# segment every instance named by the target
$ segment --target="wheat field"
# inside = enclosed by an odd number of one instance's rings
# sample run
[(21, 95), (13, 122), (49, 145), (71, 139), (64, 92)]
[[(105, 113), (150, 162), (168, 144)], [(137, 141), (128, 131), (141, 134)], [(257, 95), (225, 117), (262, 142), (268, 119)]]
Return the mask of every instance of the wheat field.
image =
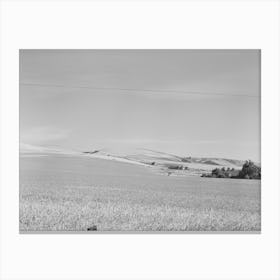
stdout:
[(191, 176), (185, 177), (168, 176), (157, 174), (150, 168), (130, 164), (83, 157), (56, 155), (35, 157), (20, 157), (19, 228), (20, 232), (41, 231), (87, 231), (88, 227), (95, 225), (98, 232), (111, 231), (119, 232), (130, 231), (248, 231), (261, 231), (260, 181), (254, 180), (242, 180), (203, 178)]

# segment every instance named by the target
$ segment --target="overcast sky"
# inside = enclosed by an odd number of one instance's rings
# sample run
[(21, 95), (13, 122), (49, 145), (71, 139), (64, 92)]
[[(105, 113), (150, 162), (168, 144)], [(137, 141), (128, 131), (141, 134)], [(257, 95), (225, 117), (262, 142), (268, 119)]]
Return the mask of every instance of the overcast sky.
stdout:
[(222, 157), (260, 161), (260, 100), (259, 77), (260, 73), (259, 52), (254, 50), (93, 50), (20, 50), (20, 141), (25, 144), (48, 147), (57, 147), (84, 151), (103, 148), (123, 151), (138, 148), (146, 148), (188, 156)]

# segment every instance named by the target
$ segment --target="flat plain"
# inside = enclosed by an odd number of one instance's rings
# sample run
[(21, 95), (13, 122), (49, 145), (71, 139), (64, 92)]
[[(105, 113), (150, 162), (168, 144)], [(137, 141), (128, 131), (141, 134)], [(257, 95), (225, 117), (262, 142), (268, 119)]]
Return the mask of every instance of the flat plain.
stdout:
[(153, 168), (121, 162), (71, 155), (46, 155), (44, 156), (29, 156), (20, 157), (19, 222), (19, 228), (21, 232), (36, 231), (87, 231), (87, 227), (96, 226), (98, 231), (217, 231), (261, 231), (261, 180), (253, 180), (201, 178), (197, 176), (169, 176), (154, 172)]

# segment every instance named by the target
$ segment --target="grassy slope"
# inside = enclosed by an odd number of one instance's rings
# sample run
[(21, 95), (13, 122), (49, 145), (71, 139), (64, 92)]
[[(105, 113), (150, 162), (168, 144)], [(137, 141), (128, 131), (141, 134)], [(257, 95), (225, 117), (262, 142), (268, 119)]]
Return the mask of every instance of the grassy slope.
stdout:
[(43, 157), (28, 157), (20, 159), (20, 230), (84, 230), (91, 225), (97, 225), (98, 230), (206, 230), (260, 230), (260, 181), (250, 180), (234, 180), (191, 177), (171, 177), (155, 174), (151, 168), (106, 160), (74, 156), (52, 155)]

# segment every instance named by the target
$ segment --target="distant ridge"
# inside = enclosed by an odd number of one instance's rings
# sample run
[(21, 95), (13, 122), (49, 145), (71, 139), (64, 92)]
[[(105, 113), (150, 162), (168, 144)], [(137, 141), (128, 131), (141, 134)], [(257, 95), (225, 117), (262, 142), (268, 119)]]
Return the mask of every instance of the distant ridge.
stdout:
[(86, 151), (82, 152), (89, 156), (111, 160), (121, 161), (125, 161), (136, 164), (140, 164), (148, 166), (167, 168), (172, 167), (175, 169), (177, 165), (179, 169), (186, 170), (184, 169), (193, 170), (208, 171), (213, 169), (216, 167), (223, 167), (228, 168), (241, 169), (241, 168), (245, 161), (239, 160), (222, 158), (200, 157), (184, 157), (169, 153), (143, 148), (138, 148), (134, 150), (126, 153), (114, 152), (113, 150), (105, 149)]
[(117, 151), (107, 148), (79, 151), (62, 149), (58, 147), (46, 147), (21, 143), (20, 146), (20, 155), (29, 157), (36, 156), (60, 155), (79, 156), (85, 156), (91, 158), (102, 159), (133, 164), (148, 166), (156, 168), (173, 168), (178, 166), (178, 169), (187, 170), (207, 171), (212, 170), (217, 167), (222, 168), (222, 167), (229, 168), (240, 169), (245, 162), (245, 160), (240, 160), (223, 158), (201, 157), (181, 156), (170, 153), (144, 148), (136, 148), (129, 151)]

